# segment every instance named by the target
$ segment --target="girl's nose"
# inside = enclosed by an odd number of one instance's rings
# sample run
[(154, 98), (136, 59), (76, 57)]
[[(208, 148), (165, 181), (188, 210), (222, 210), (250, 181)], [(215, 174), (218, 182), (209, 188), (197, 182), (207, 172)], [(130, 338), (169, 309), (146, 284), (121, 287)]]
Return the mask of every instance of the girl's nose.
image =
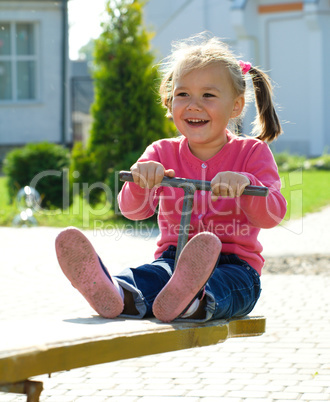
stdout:
[(188, 105), (187, 108), (189, 110), (201, 110), (202, 108), (202, 107), (199, 102), (199, 101), (195, 99), (191, 99), (191, 100)]

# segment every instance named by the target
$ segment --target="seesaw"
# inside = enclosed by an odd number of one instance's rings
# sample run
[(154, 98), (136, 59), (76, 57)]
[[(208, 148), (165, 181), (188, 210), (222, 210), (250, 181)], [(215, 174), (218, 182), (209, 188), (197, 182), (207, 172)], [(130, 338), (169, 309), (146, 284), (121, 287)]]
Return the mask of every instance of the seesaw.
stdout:
[[(174, 322), (167, 324), (162, 323), (155, 319), (137, 320), (117, 319), (109, 320), (96, 316), (87, 318), (52, 319), (47, 321), (33, 320), (2, 323), (0, 351), (0, 391), (27, 394), (27, 402), (38, 402), (43, 388), (42, 382), (30, 380), (31, 377), (93, 365), (149, 355), (198, 347), (212, 345), (223, 342), (229, 338), (255, 336), (262, 335), (265, 331), (266, 319), (262, 316), (257, 317), (249, 316), (242, 318), (235, 318), (228, 320), (217, 320), (204, 323)], [(198, 190), (210, 191), (210, 182), (173, 178), (164, 178), (162, 185), (182, 188), (184, 192), (184, 203), (182, 213), (177, 255), (179, 254), (187, 241), (188, 235), (184, 229), (190, 222), (194, 192)], [(269, 190), (265, 187), (247, 186), (243, 194), (259, 196), (266, 196)], [(120, 172), (120, 179), (132, 181), (132, 176), (130, 172)]]

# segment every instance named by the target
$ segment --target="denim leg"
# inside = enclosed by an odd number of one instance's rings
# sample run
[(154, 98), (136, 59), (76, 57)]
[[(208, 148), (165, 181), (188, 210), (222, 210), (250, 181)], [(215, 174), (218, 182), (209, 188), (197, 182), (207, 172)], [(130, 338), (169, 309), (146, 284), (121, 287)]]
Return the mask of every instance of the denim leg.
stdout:
[(250, 313), (253, 309), (261, 293), (260, 280), (259, 274), (250, 266), (246, 262), (241, 260), (235, 255), (222, 255), (219, 263), (209, 280), (206, 286), (207, 306), (207, 314), (206, 321), (212, 319), (228, 319), (232, 317), (241, 317)]
[(114, 276), (114, 277), (123, 288), (131, 292), (132, 292), (136, 308), (140, 315), (132, 316), (122, 314), (121, 317), (140, 318), (152, 316), (152, 306), (154, 301), (158, 294), (171, 278), (174, 270), (175, 252), (175, 248), (170, 246), (169, 250), (165, 251), (162, 256), (150, 264), (146, 264), (135, 268), (127, 268), (118, 275)]
[[(240, 317), (249, 314), (253, 309), (261, 293), (260, 280), (259, 274), (250, 266), (244, 261), (239, 259), (235, 254), (230, 255), (221, 255), (218, 264), (206, 285), (205, 289), (207, 305), (206, 308), (206, 318), (202, 320), (190, 320), (193, 321), (207, 321), (213, 319), (228, 319), (232, 317)], [(131, 316), (122, 314), (121, 317), (138, 318), (148, 317), (152, 316), (152, 305), (157, 295), (167, 283), (173, 274), (176, 248), (171, 245), (168, 250), (164, 252), (160, 258), (150, 264), (146, 264), (136, 268), (127, 268), (118, 275), (114, 277), (122, 287), (132, 293), (139, 315)], [(102, 267), (109, 278), (110, 276), (100, 259)]]

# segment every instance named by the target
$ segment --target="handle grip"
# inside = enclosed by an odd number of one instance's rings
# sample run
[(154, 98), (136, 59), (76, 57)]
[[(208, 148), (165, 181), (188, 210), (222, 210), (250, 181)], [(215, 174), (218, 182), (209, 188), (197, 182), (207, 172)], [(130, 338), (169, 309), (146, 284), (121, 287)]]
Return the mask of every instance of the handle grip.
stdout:
[[(189, 179), (181, 178), (174, 178), (164, 177), (161, 183), (162, 186), (175, 187), (186, 189), (191, 188), (192, 193), (197, 190), (211, 191), (211, 181), (206, 181)], [(268, 187), (258, 186), (249, 185), (244, 188), (243, 195), (258, 196), (266, 197), (268, 195), (269, 191)], [(133, 182), (133, 174), (129, 171), (121, 171), (119, 174), (119, 180), (124, 181)]]

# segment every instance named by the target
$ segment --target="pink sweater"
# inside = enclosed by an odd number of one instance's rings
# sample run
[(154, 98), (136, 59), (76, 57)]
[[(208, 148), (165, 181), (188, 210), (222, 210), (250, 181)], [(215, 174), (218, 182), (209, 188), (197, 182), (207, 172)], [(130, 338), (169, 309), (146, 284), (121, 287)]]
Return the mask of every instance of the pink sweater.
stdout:
[[(214, 202), (210, 199), (210, 192), (196, 191), (189, 233), (189, 239), (201, 231), (211, 231), (219, 237), (223, 245), (221, 250), (225, 254), (235, 253), (242, 259), (246, 261), (260, 274), (265, 260), (261, 255), (262, 247), (257, 238), (261, 228), (271, 228), (277, 225), (284, 217), (286, 210), (286, 202), (280, 191), (280, 182), (276, 164), (267, 144), (252, 138), (239, 137), (227, 131), (228, 142), (215, 156), (205, 162), (191, 154), (186, 137), (159, 140), (149, 145), (138, 161), (146, 161), (151, 160), (159, 162), (167, 169), (174, 169), (176, 177), (211, 181), (216, 174), (221, 171), (232, 171), (241, 173), (248, 177), (252, 185), (265, 186), (269, 187), (269, 195), (265, 197), (248, 196), (244, 195), (238, 198), (220, 198)], [(158, 223), (160, 231), (155, 258), (159, 257), (168, 246), (177, 244), (183, 199), (183, 190), (178, 188), (160, 187), (149, 190), (144, 189), (133, 183), (126, 182), (123, 187), (118, 197), (119, 205), (123, 215), (132, 220), (140, 220), (145, 219), (153, 215), (158, 204)]]

